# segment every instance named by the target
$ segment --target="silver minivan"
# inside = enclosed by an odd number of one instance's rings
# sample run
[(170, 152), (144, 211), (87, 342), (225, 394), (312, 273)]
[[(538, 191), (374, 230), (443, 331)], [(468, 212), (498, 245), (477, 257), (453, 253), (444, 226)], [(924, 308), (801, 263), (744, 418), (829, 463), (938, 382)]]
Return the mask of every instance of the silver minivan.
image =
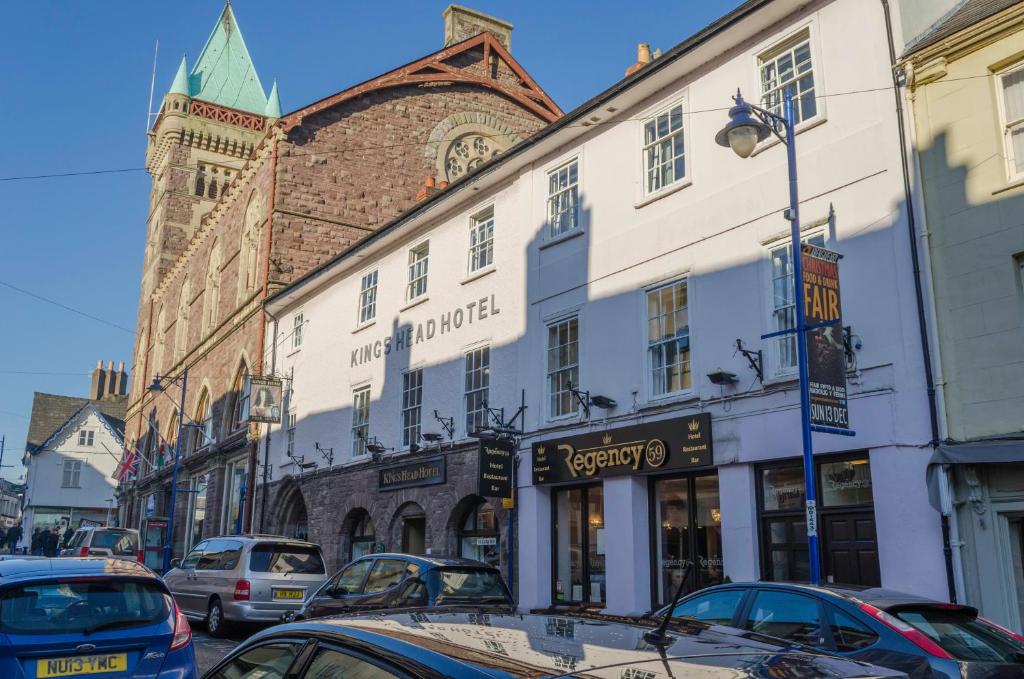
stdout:
[(142, 562), (142, 554), (140, 546), (140, 536), (137, 530), (125, 528), (109, 527), (86, 526), (78, 529), (73, 535), (65, 548), (58, 553), (62, 557), (77, 557), (102, 556), (124, 560)]
[(172, 560), (172, 569), (163, 577), (179, 606), (188, 618), (205, 621), (210, 635), (218, 637), (225, 635), (227, 625), (232, 622), (278, 622), (287, 611), (297, 611), (327, 577), (322, 553), (318, 545), (275, 535), (233, 535), (202, 540), (182, 561)]

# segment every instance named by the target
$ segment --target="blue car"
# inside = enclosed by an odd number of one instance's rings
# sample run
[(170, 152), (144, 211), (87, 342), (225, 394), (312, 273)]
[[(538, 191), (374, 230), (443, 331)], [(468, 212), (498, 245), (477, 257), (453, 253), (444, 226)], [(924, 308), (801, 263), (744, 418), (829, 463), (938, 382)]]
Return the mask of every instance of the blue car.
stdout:
[(178, 679), (194, 679), (198, 676), (190, 626), (160, 578), (142, 564), (110, 558), (67, 558), (59, 559), (13, 559), (0, 561), (0, 677), (7, 679), (40, 679), (56, 677)]

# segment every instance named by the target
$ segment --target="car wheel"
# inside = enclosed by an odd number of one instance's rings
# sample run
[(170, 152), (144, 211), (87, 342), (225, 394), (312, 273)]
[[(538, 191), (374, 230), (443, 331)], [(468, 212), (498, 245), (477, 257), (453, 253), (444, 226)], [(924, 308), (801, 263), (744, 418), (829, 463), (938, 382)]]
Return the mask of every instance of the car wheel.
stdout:
[(225, 620), (222, 605), (218, 599), (214, 599), (210, 603), (206, 620), (207, 628), (208, 633), (213, 637), (218, 638), (222, 638), (226, 636), (227, 628), (227, 624)]

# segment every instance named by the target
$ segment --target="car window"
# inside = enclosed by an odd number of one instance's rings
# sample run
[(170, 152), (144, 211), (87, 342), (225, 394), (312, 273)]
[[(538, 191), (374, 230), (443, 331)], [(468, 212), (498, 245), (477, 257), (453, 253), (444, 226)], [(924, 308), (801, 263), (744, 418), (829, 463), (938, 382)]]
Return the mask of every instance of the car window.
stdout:
[(435, 568), (427, 572), (428, 587), (436, 592), (435, 603), (458, 603), (459, 601), (512, 603), (499, 571), (495, 569), (473, 568)]
[(874, 644), (878, 639), (878, 635), (865, 625), (833, 606), (829, 606), (830, 627), (836, 651), (847, 652), (860, 650)]
[(407, 563), (401, 560), (387, 559), (378, 559), (372, 568), (364, 588), (364, 593), (370, 594), (386, 590), (396, 585), (402, 581), (406, 574)]
[(259, 646), (241, 654), (211, 676), (205, 679), (282, 679), (286, 674), (300, 648), (297, 644), (282, 643)]
[(130, 628), (166, 622), (170, 611), (168, 598), (163, 589), (154, 582), (134, 581), (100, 577), (99, 578), (58, 580), (14, 586), (4, 591), (0, 603), (0, 632), (8, 635), (31, 634), (80, 633), (94, 627), (111, 625), (120, 628)]
[(219, 570), (220, 560), (223, 553), (226, 547), (226, 540), (211, 540), (207, 542), (202, 555), (195, 566), (196, 570)]
[(69, 548), (76, 549), (80, 547), (86, 536), (86, 531), (79, 530), (73, 535), (71, 540), (68, 545)]
[(673, 617), (681, 617), (690, 618), (710, 623), (727, 625), (731, 624), (736, 610), (743, 598), (745, 591), (738, 589), (732, 589), (711, 592), (692, 597), (680, 603), (673, 611)]
[(243, 543), (232, 540), (226, 540), (224, 546), (224, 550), (221, 554), (218, 564), (218, 570), (232, 570), (237, 566), (243, 547)]
[(357, 594), (362, 592), (362, 584), (363, 578), (372, 563), (371, 559), (355, 562), (346, 568), (340, 573), (333, 588), (340, 593)]
[(362, 659), (337, 651), (324, 649), (318, 653), (304, 675), (304, 679), (334, 679), (338, 678), (353, 679), (384, 679), (401, 676), (387, 671)]
[(266, 573), (325, 574), (325, 569), (319, 549), (315, 546), (267, 543), (255, 545), (250, 552), (249, 567), (250, 571)]
[(820, 621), (818, 602), (810, 597), (783, 591), (763, 590), (757, 593), (749, 612), (746, 627), (752, 631), (815, 647), (821, 646)]
[(183, 569), (192, 569), (196, 567), (196, 565), (203, 554), (208, 542), (204, 541), (195, 547), (187, 556), (180, 565), (179, 567)]
[(990, 624), (984, 622), (962, 610), (946, 610), (931, 608), (902, 610), (895, 613), (896, 617), (923, 633), (951, 655), (958, 660), (1009, 663), (1018, 663), (1024, 652), (1024, 644)]
[(134, 534), (120, 531), (95, 530), (90, 545), (91, 548), (108, 549), (115, 555), (134, 555), (137, 550), (135, 538)]

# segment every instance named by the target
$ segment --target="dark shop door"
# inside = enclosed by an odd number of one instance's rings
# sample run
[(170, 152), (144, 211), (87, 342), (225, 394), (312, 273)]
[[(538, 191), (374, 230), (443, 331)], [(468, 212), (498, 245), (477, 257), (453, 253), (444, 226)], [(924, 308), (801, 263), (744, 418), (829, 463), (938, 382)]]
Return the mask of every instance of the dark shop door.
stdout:
[(821, 519), (823, 525), (822, 544), (824, 555), (824, 580), (829, 583), (844, 584), (858, 584), (868, 586), (881, 586), (877, 539), (874, 515), (872, 511), (828, 514), (822, 514)]

